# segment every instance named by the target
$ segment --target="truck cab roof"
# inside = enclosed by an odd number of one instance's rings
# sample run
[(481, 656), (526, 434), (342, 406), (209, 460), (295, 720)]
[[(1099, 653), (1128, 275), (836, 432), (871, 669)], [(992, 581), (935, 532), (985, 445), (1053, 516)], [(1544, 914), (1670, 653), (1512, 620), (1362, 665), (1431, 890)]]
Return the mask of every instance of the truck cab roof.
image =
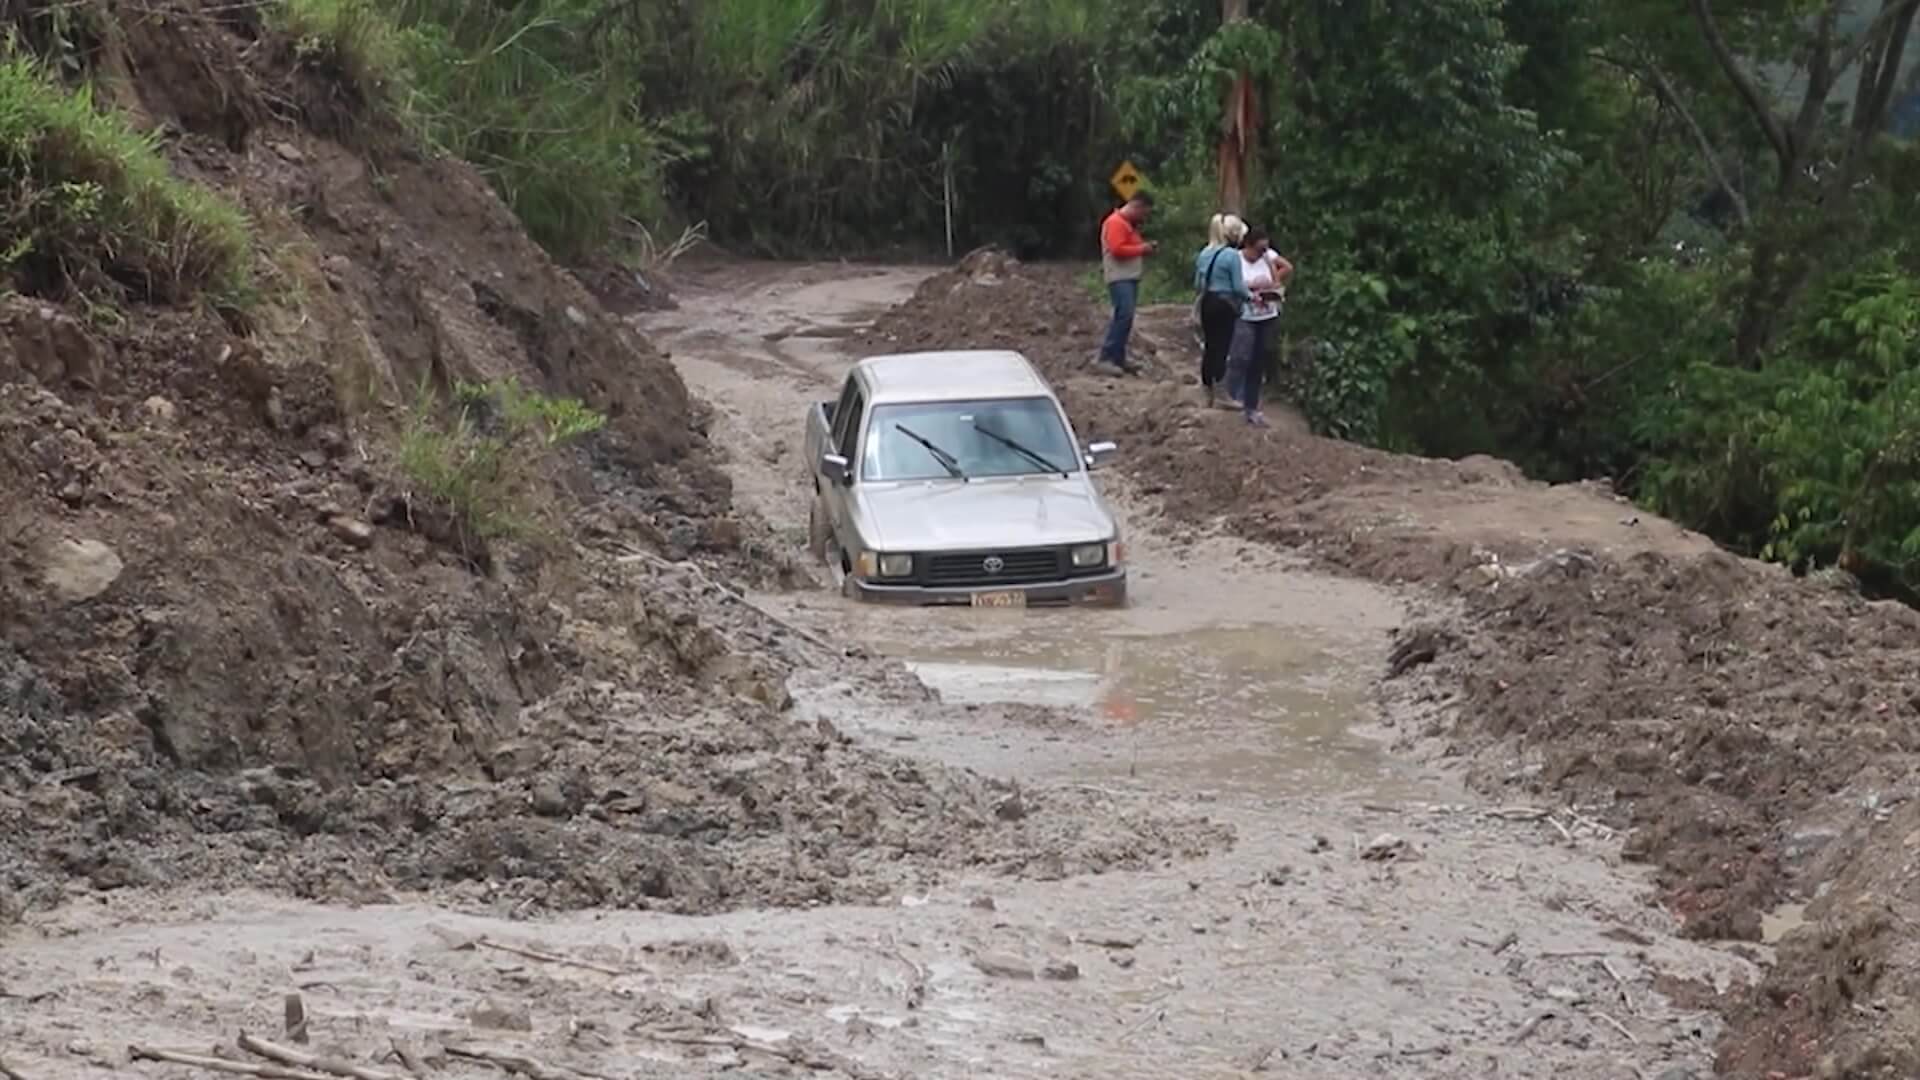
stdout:
[(883, 404), (1053, 396), (1051, 390), (1024, 355), (1010, 350), (945, 350), (877, 356), (859, 362), (851, 372), (868, 390), (870, 404)]

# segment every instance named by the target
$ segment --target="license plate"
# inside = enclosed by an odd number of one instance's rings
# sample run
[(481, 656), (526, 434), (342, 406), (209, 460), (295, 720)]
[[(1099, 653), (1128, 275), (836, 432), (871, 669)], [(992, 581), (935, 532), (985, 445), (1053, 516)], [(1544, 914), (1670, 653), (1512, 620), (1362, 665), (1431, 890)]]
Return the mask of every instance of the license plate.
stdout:
[(972, 607), (1001, 608), (1021, 608), (1026, 606), (1026, 594), (1022, 591), (1012, 591), (982, 592), (972, 594), (971, 603)]

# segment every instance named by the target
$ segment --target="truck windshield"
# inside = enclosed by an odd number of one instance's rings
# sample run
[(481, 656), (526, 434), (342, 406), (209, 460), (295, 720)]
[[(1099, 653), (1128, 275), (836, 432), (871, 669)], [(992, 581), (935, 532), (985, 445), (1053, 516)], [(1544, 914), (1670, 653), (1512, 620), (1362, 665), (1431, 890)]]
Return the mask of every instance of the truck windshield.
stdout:
[[(882, 405), (873, 408), (862, 462), (862, 478), (879, 481), (996, 477), (1074, 471), (1079, 457), (1052, 401), (1043, 397)], [(927, 447), (928, 442), (953, 460), (945, 462)]]

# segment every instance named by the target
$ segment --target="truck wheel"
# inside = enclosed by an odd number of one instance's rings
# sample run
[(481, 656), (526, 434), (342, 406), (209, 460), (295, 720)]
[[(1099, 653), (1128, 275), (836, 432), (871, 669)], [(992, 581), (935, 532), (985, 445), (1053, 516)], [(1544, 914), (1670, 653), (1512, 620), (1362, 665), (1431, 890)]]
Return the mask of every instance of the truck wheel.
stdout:
[(808, 531), (808, 551), (816, 561), (825, 561), (827, 554), (829, 531), (824, 516), (821, 512), (818, 498), (810, 501)]

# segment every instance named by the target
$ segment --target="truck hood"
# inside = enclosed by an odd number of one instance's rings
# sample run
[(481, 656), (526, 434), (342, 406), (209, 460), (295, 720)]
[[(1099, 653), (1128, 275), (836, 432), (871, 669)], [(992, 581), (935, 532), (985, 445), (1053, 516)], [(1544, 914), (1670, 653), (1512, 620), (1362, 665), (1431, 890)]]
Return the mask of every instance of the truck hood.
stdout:
[(1115, 523), (1084, 473), (1069, 478), (1037, 476), (956, 481), (917, 481), (863, 486), (858, 501), (882, 550), (906, 552), (1028, 547), (1101, 541), (1116, 535)]

